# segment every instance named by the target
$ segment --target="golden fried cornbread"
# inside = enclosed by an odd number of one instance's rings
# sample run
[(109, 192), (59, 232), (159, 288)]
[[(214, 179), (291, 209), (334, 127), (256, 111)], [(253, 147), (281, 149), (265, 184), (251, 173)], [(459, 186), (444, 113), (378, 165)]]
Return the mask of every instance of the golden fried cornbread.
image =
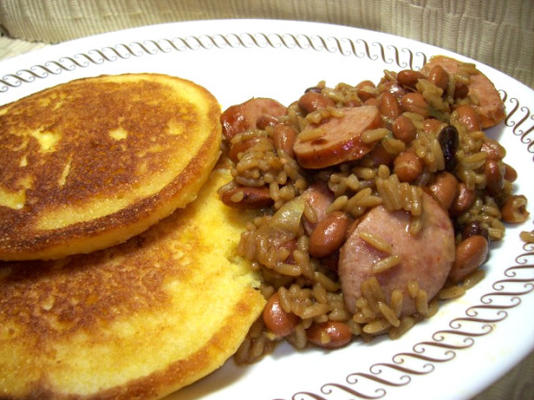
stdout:
[(215, 170), (194, 202), (163, 220), (143, 233), (117, 246), (85, 255), (74, 255), (61, 260), (10, 262), (0, 263), (0, 399), (96, 399), (155, 399), (166, 395), (206, 375), (222, 365), (237, 349), (251, 325), (261, 313), (265, 300), (257, 288), (258, 281), (246, 262), (234, 255), (241, 233), (251, 216), (241, 210), (229, 209), (219, 199), (215, 189), (232, 179), (227, 171)]
[(161, 74), (124, 74), (81, 79), (50, 88), (0, 107), (0, 249), (0, 260), (54, 259), (72, 254), (87, 253), (125, 241), (194, 199), (219, 156), (221, 135), (219, 122), (220, 106), (211, 93), (193, 82)]

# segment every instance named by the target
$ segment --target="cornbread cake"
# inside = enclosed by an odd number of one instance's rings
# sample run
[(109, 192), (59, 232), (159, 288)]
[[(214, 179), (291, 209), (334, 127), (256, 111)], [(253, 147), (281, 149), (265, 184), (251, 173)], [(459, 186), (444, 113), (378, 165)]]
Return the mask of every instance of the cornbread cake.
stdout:
[(220, 366), (234, 353), (266, 302), (255, 287), (258, 283), (248, 264), (235, 255), (235, 248), (251, 212), (231, 209), (219, 201), (216, 191), (221, 184), (232, 179), (227, 171), (216, 169), (193, 203), (177, 211), (148, 230), (120, 245), (86, 255), (75, 255), (59, 260), (14, 262), (0, 262), (0, 399), (44, 398), (71, 399), (85, 398), (146, 399), (160, 398), (204, 376)]
[(193, 82), (161, 74), (122, 74), (80, 79), (53, 87), (0, 107), (0, 260), (56, 259), (70, 254), (87, 253), (125, 241), (193, 200), (219, 157), (221, 136), (219, 120), (220, 105), (207, 90)]

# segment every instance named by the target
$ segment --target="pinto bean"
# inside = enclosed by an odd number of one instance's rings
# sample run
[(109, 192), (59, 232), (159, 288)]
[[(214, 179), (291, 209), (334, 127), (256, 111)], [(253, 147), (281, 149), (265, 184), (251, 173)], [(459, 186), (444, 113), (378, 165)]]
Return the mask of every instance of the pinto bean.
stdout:
[(416, 92), (412, 92), (406, 94), (401, 98), (400, 103), (403, 110), (409, 112), (413, 112), (421, 115), (426, 118), (429, 114), (429, 107), (424, 97), (420, 93)]
[(449, 76), (447, 72), (439, 65), (435, 65), (430, 71), (428, 76), (428, 80), (434, 84), (436, 86), (444, 90), (446, 90), (448, 86), (449, 80)]
[(309, 91), (302, 95), (298, 101), (299, 107), (307, 113), (309, 113), (328, 106), (336, 106), (333, 100), (319, 93), (313, 91)]
[(486, 178), (486, 187), (491, 195), (496, 195), (500, 193), (503, 188), (504, 184), (504, 165), (498, 161), (490, 159), (485, 161), (484, 168), (484, 174)]
[(454, 94), (454, 98), (455, 100), (464, 98), (468, 95), (469, 89), (467, 85), (460, 83), (456, 82), (455, 87)]
[(474, 190), (468, 189), (466, 185), (462, 181), (458, 186), (457, 194), (451, 206), (450, 211), (451, 215), (457, 216), (463, 213), (469, 209), (474, 203), (476, 198), (476, 194)]
[(284, 124), (276, 124), (273, 130), (273, 137), (274, 145), (276, 149), (284, 151), (288, 156), (292, 157), (294, 156), (293, 147), (296, 139), (297, 133), (294, 128)]
[(344, 346), (350, 342), (352, 337), (352, 334), (348, 325), (342, 322), (334, 321), (325, 321), (327, 322), (313, 324), (307, 331), (307, 337), (309, 341), (317, 346), (330, 349)]
[(246, 209), (258, 209), (272, 206), (274, 203), (273, 199), (270, 197), (269, 188), (265, 187), (253, 187), (237, 186), (221, 192), (220, 196), (223, 203), (231, 207)]
[(267, 328), (276, 335), (280, 337), (286, 336), (292, 333), (299, 321), (299, 318), (294, 314), (284, 311), (280, 303), (280, 298), (278, 292), (275, 292), (269, 299), (263, 311), (262, 317)]
[(517, 178), (518, 175), (515, 169), (508, 164), (504, 163), (504, 177), (507, 181), (512, 182), (514, 182)]
[(428, 133), (434, 133), (434, 134), (439, 132), (443, 129), (446, 124), (443, 122), (434, 118), (426, 118), (423, 122), (423, 130)]
[(429, 187), (430, 192), (436, 200), (437, 200), (444, 210), (448, 210), (451, 206), (458, 192), (458, 182), (456, 178), (453, 174), (446, 172), (440, 172), (436, 177), (434, 182)]
[(379, 100), (379, 109), (381, 114), (392, 121), (396, 119), (400, 114), (400, 107), (398, 102), (395, 96), (388, 92), (384, 92), (381, 96)]
[(401, 115), (394, 120), (392, 127), (392, 133), (397, 139), (401, 140), (405, 143), (410, 143), (416, 136), (417, 130), (415, 126), (412, 121), (407, 116)]
[(327, 210), (334, 200), (335, 196), (329, 189), (327, 184), (319, 181), (311, 185), (302, 193), (302, 197), (310, 208), (313, 210), (313, 214), (315, 214), (315, 221), (309, 221), (304, 214), (303, 225), (306, 234), (310, 235), (317, 223), (327, 216)]
[(347, 230), (350, 224), (350, 218), (343, 212), (339, 211), (335, 211), (328, 214), (320, 221), (319, 221), (310, 235), (309, 246), (309, 251), (311, 255), (318, 258), (328, 256), (337, 250), (343, 243), (345, 239)]
[(495, 140), (490, 138), (485, 138), (484, 142), (481, 147), (481, 151), (487, 153), (487, 160), (502, 160), (506, 155), (506, 149)]
[(387, 92), (392, 94), (398, 99), (399, 99), (407, 93), (407, 90), (396, 81), (390, 81), (380, 84), (378, 88), (381, 93), (383, 93)]
[(455, 113), (457, 120), (470, 132), (477, 131), (481, 130), (479, 117), (474, 108), (469, 105), (460, 105), (455, 109), (453, 113)]
[(456, 247), (456, 256), (449, 277), (453, 282), (459, 282), (485, 262), (488, 254), (489, 248), (488, 240), (484, 236), (478, 235), (473, 235), (461, 241)]
[(411, 182), (415, 180), (422, 172), (423, 168), (423, 164), (421, 159), (412, 151), (403, 151), (397, 155), (394, 161), (394, 172), (397, 176), (400, 181), (405, 182)]
[(398, 81), (400, 85), (414, 89), (415, 89), (418, 80), (420, 79), (424, 79), (425, 78), (423, 74), (421, 72), (413, 70), (407, 69), (408, 70), (403, 70), (398, 73), (397, 76), (397, 81)]
[(504, 222), (509, 223), (521, 223), (527, 220), (529, 213), (526, 208), (527, 204), (527, 200), (525, 196), (521, 195), (514, 195), (507, 198), (504, 204), (501, 209), (502, 218)]
[(378, 107), (379, 103), (378, 99), (376, 98), (369, 98), (362, 104), (366, 105), (370, 105)]
[(372, 98), (376, 97), (376, 88), (373, 82), (368, 80), (366, 80), (357, 84), (355, 87), (357, 93), (359, 98), (364, 102), (369, 99)]

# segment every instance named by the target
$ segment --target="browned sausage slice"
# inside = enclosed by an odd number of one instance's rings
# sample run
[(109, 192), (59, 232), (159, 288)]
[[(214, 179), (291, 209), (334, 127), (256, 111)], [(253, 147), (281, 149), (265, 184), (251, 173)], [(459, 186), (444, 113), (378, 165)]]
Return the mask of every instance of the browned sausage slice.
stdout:
[[(269, 187), (254, 187), (236, 186), (220, 192), (220, 197), (222, 202), (230, 207), (246, 209), (258, 209), (272, 206), (274, 202), (270, 196)], [(237, 199), (234, 199), (234, 195), (236, 195)]]
[(286, 107), (275, 100), (267, 98), (253, 98), (241, 104), (231, 106), (221, 115), (220, 119), (223, 129), (223, 133), (227, 139), (231, 139), (234, 135), (251, 129), (258, 128), (258, 123), (266, 119), (276, 119), (286, 114)]
[[(429, 300), (436, 295), (445, 283), (455, 257), (454, 231), (448, 215), (430, 195), (423, 194), (424, 228), (415, 236), (411, 235), (407, 228), (411, 217), (403, 211), (389, 212), (382, 206), (377, 206), (367, 213), (349, 237), (341, 249), (339, 264), (339, 274), (346, 307), (354, 313), (356, 300), (361, 296), (360, 284), (374, 275), (381, 285), (389, 302), (392, 290), (397, 289), (402, 290), (404, 299), (402, 313), (407, 316), (415, 311), (415, 304), (408, 294), (407, 286), (410, 281), (417, 281), (420, 288), (426, 291)], [(392, 249), (392, 254), (400, 256), (401, 260), (399, 264), (383, 272), (375, 273), (371, 269), (377, 261), (385, 258), (387, 254), (375, 248), (360, 237), (361, 232), (370, 233), (388, 243)]]
[[(365, 106), (349, 108), (342, 108), (343, 116), (329, 119), (318, 126), (305, 128), (297, 137), (293, 148), (299, 164), (304, 168), (317, 169), (326, 167), (361, 158), (373, 148), (374, 144), (362, 143), (361, 136), (364, 131), (382, 126), (379, 110), (376, 106)], [(320, 129), (321, 136), (310, 139), (309, 133), (310, 129)]]
[[(479, 72), (470, 76), (470, 82), (468, 85), (468, 95), (476, 98), (479, 104), (473, 106), (480, 116), (481, 127), (484, 129), (494, 126), (501, 122), (505, 117), (505, 108), (497, 90), (491, 81), (483, 73)], [(435, 56), (430, 59), (430, 61), (425, 64), (421, 70), (423, 74), (427, 75), (434, 66), (439, 65), (450, 74), (456, 73), (461, 62), (452, 58), (444, 56)]]

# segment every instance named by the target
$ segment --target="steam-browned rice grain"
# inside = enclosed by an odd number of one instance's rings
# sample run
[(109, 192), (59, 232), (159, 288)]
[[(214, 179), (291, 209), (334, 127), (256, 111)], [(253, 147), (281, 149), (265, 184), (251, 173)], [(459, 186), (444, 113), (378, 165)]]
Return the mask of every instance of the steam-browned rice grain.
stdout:
[(360, 324), (359, 324), (352, 320), (348, 320), (346, 323), (348, 326), (351, 332), (354, 336), (358, 336), (361, 334), (362, 330)]
[(360, 183), (356, 175), (352, 174), (351, 174), (346, 178), (345, 182), (347, 187), (353, 191), (355, 191), (359, 189), (360, 185)]
[(293, 344), (297, 349), (301, 349), (305, 347), (307, 343), (307, 339), (305, 329), (302, 325), (303, 324), (298, 324), (295, 329), (293, 337), (294, 339)]
[(408, 229), (410, 234), (412, 235), (416, 235), (422, 230), (423, 226), (423, 219), (420, 217), (412, 217), (410, 221)]
[(428, 296), (426, 291), (420, 288), (415, 298), (415, 304), (417, 312), (421, 315), (426, 317), (427, 316), (429, 312), (428, 305)]
[(329, 306), (326, 304), (319, 303), (315, 303), (315, 304), (309, 306), (303, 309), (301, 314), (298, 315), (303, 319), (305, 319), (317, 317), (323, 315), (327, 312), (329, 311)]
[(316, 300), (320, 303), (322, 303), (326, 304), (328, 301), (327, 291), (324, 288), (320, 283), (315, 283), (313, 286), (313, 295)]
[(377, 170), (377, 174), (379, 178), (386, 179), (390, 176), (390, 170), (386, 165), (382, 164), (381, 163)]
[(275, 271), (283, 275), (293, 276), (295, 277), (301, 275), (302, 271), (301, 267), (298, 265), (285, 263), (281, 262), (283, 263), (277, 263), (274, 268)]
[(394, 312), (397, 317), (400, 317), (402, 309), (403, 303), (403, 296), (404, 298), (403, 292), (399, 289), (394, 289), (391, 294), (390, 305), (391, 308)]
[(264, 354), (265, 344), (266, 338), (263, 336), (259, 336), (259, 337), (252, 341), (252, 345), (250, 349), (251, 357), (254, 359), (260, 358), (259, 357)]
[(244, 196), (244, 192), (242, 191), (238, 191), (234, 193), (230, 198), (231, 201), (237, 203), (243, 200)]
[(415, 325), (416, 321), (413, 317), (407, 316), (402, 318), (401, 318), (399, 327), (392, 327), (388, 332), (390, 339), (396, 339), (400, 337)]
[(461, 297), (465, 292), (465, 288), (459, 285), (452, 285), (441, 289), (438, 293), (438, 298), (442, 300), (447, 300), (449, 299)]
[(335, 307), (328, 315), (328, 319), (334, 321), (345, 321), (349, 320), (351, 316), (350, 315), (344, 308), (345, 307)]
[(411, 298), (415, 298), (417, 295), (419, 291), (419, 285), (417, 281), (409, 281), (407, 285), (408, 293)]
[(361, 134), (360, 140), (364, 143), (373, 143), (378, 141), (382, 139), (391, 133), (388, 129), (382, 128), (379, 128), (375, 129), (371, 129), (366, 131)]
[(376, 320), (368, 323), (363, 326), (363, 332), (372, 335), (377, 335), (383, 333), (388, 329), (392, 326), (391, 325), (387, 320), (383, 319), (378, 319)]
[(466, 169), (469, 170), (475, 170), (483, 166), (485, 162), (487, 157), (487, 153), (483, 152), (479, 152), (474, 154), (468, 155), (459, 159), (460, 164)]
[(468, 275), (464, 280), (462, 284), (463, 288), (468, 289), (469, 289), (474, 286), (483, 279), (485, 275), (485, 271), (483, 269), (477, 268), (477, 269)]
[(358, 178), (366, 180), (374, 179), (376, 175), (377, 171), (376, 169), (365, 167), (354, 167), (353, 172)]
[(279, 300), (280, 298), (280, 304), (283, 310), (287, 313), (291, 312), (291, 301), (289, 297), (288, 289), (287, 289), (283, 286), (281, 286), (278, 290)]
[(305, 268), (309, 267), (310, 260), (309, 255), (307, 252), (302, 251), (298, 249), (297, 249), (293, 251), (293, 256), (297, 264), (302, 267)]
[(397, 317), (395, 313), (388, 305), (383, 302), (378, 302), (378, 306), (379, 310), (384, 318), (386, 319), (389, 324), (395, 327), (397, 327), (400, 325), (400, 321)]
[(374, 235), (368, 232), (360, 232), (359, 235), (360, 238), (375, 248), (387, 254), (391, 254), (392, 250), (391, 245), (387, 242), (381, 238)]
[(372, 267), (372, 272), (376, 274), (381, 273), (390, 269), (396, 266), (400, 263), (401, 259), (400, 256), (396, 255), (392, 255), (390, 256), (385, 258), (375, 263)]
[(314, 208), (309, 205), (308, 201), (305, 201), (304, 214), (304, 218), (305, 216), (306, 220), (313, 224), (317, 223), (318, 221), (316, 212)]
[(309, 246), (309, 239), (307, 236), (303, 235), (301, 235), (297, 240), (297, 249), (304, 252), (308, 252)]
[(428, 304), (428, 312), (426, 316), (428, 318), (429, 318), (435, 315), (437, 312), (439, 308), (439, 302), (437, 298), (433, 298)]
[(385, 302), (385, 297), (381, 287), (378, 281), (374, 276), (365, 280), (361, 285), (361, 292), (363, 296), (367, 301), (369, 306), (374, 312), (378, 312), (378, 301), (382, 301)]
[(323, 136), (324, 134), (324, 130), (321, 126), (317, 128), (313, 128), (309, 129), (303, 131), (298, 135), (299, 141), (305, 142), (314, 140), (319, 138)]
[(406, 146), (404, 142), (398, 139), (393, 138), (388, 136), (382, 139), (381, 143), (384, 148), (389, 154), (395, 155), (405, 150)]
[(333, 292), (337, 291), (340, 287), (338, 283), (329, 278), (324, 274), (318, 271), (314, 271), (314, 280), (319, 283), (328, 291)]

